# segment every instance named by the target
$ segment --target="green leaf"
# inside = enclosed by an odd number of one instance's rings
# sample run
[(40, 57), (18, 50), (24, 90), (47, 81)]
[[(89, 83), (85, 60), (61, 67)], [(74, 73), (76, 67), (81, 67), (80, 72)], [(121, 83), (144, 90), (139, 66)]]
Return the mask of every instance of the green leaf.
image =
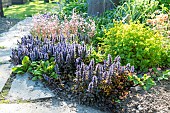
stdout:
[(22, 61), (22, 65), (29, 64), (30, 62), (29, 57), (27, 56), (25, 56)]
[(17, 70), (21, 68), (21, 66), (17, 66), (12, 68), (12, 72), (16, 72)]
[(38, 76), (38, 79), (42, 80), (44, 78), (42, 76)]
[(53, 72), (54, 66), (55, 65), (52, 65), (47, 67), (47, 71), (51, 72), (52, 70)]
[(147, 86), (143, 86), (143, 89), (147, 91), (153, 86), (151, 85), (145, 85)]
[(36, 81), (38, 78), (38, 76), (35, 76), (31, 79), (34, 81)]
[(139, 81), (137, 80), (133, 80), (133, 81), (135, 85), (139, 84)]
[(29, 67), (27, 71), (28, 72), (32, 73), (33, 69), (32, 67)]
[(23, 74), (27, 71), (24, 71), (23, 66), (16, 66), (18, 67), (13, 67), (12, 70), (13, 73), (18, 74)]
[(21, 70), (22, 71), (17, 71), (17, 74), (24, 74), (25, 72)]
[(33, 75), (42, 75), (42, 72), (37, 70), (35, 70), (31, 73), (33, 73)]
[(56, 79), (58, 76), (59, 75), (54, 72), (52, 72), (51, 74), (51, 78), (52, 77)]
[(38, 66), (37, 62), (32, 62), (31, 65), (31, 67), (37, 67)]

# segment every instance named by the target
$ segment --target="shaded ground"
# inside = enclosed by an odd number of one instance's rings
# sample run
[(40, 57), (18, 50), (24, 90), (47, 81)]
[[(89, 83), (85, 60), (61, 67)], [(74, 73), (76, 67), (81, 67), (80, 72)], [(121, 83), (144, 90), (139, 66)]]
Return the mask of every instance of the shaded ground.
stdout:
[(17, 19), (5, 18), (1, 18), (0, 16), (0, 34), (4, 32), (6, 32), (13, 26), (21, 20)]
[(147, 92), (141, 89), (137, 88), (131, 88), (131, 91), (128, 97), (125, 101), (120, 103), (119, 106), (120, 112), (129, 113), (170, 113), (170, 80), (166, 81), (162, 81), (159, 83), (156, 84), (158, 85), (152, 88)]

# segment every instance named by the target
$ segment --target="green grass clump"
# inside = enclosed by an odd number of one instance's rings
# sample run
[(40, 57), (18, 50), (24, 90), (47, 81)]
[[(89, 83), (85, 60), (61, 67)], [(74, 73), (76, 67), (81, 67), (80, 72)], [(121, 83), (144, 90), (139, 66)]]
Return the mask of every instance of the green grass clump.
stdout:
[(44, 1), (35, 1), (33, 2), (29, 2), (25, 4), (18, 5), (14, 5), (7, 7), (9, 8), (4, 8), (4, 13), (6, 17), (21, 19), (25, 19), (27, 17), (31, 17), (31, 16), (40, 12), (47, 12), (52, 10), (53, 9), (57, 8), (59, 6), (56, 4), (48, 3), (44, 3)]
[(5, 49), (5, 46), (0, 46), (0, 49)]

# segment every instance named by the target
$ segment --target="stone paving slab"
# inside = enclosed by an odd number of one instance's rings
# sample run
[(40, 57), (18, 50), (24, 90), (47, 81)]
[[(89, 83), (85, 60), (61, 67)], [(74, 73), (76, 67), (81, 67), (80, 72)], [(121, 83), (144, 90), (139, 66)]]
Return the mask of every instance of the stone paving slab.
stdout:
[(0, 64), (7, 63), (9, 63), (11, 52), (11, 50), (7, 49), (0, 49)]
[(61, 102), (66, 104), (59, 105), (62, 103), (58, 104), (54, 104), (50, 102), (40, 102), (42, 103), (36, 102), (38, 103), (28, 103), (12, 104), (0, 104), (0, 113), (105, 113), (99, 110), (94, 109), (90, 107), (83, 106), (77, 105), (73, 106), (72, 104), (68, 104), (65, 102)]
[(32, 20), (32, 18), (27, 18), (24, 20), (19, 22), (11, 28), (10, 28), (8, 32), (3, 32), (5, 33), (0, 34), (0, 46), (4, 46), (11, 49), (12, 48), (16, 47), (17, 40), (21, 39), (21, 37), (26, 36), (30, 34), (30, 31), (33, 25)]
[(15, 79), (14, 79), (12, 83), (11, 88), (8, 94), (7, 99), (12, 100), (20, 100), (18, 99), (27, 100), (32, 100), (44, 98), (52, 97), (56, 96), (52, 93), (52, 91), (47, 88), (45, 88), (41, 81), (33, 81), (29, 79), (32, 77), (30, 74), (27, 73), (23, 75), (17, 75)]
[(11, 72), (10, 64), (2, 64), (4, 65), (0, 65), (0, 92), (1, 92), (5, 84), (10, 76)]

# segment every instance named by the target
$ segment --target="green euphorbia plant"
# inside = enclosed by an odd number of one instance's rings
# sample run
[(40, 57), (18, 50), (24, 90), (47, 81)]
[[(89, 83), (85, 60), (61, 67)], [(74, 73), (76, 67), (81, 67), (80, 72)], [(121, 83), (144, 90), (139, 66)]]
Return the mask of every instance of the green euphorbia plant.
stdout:
[(106, 55), (109, 53), (114, 57), (118, 55), (121, 57), (124, 64), (129, 63), (130, 63), (136, 67), (138, 69), (136, 70), (147, 71), (147, 69), (151, 67), (155, 67), (160, 66), (158, 67), (167, 66), (170, 64), (169, 55), (170, 57), (170, 48), (168, 48), (168, 44), (165, 43), (164, 38), (160, 34), (153, 31), (149, 28), (146, 28), (143, 24), (137, 23), (124, 24), (120, 22), (115, 22), (114, 27), (110, 28), (109, 30), (105, 32), (104, 43), (103, 42), (104, 47), (104, 51)]

